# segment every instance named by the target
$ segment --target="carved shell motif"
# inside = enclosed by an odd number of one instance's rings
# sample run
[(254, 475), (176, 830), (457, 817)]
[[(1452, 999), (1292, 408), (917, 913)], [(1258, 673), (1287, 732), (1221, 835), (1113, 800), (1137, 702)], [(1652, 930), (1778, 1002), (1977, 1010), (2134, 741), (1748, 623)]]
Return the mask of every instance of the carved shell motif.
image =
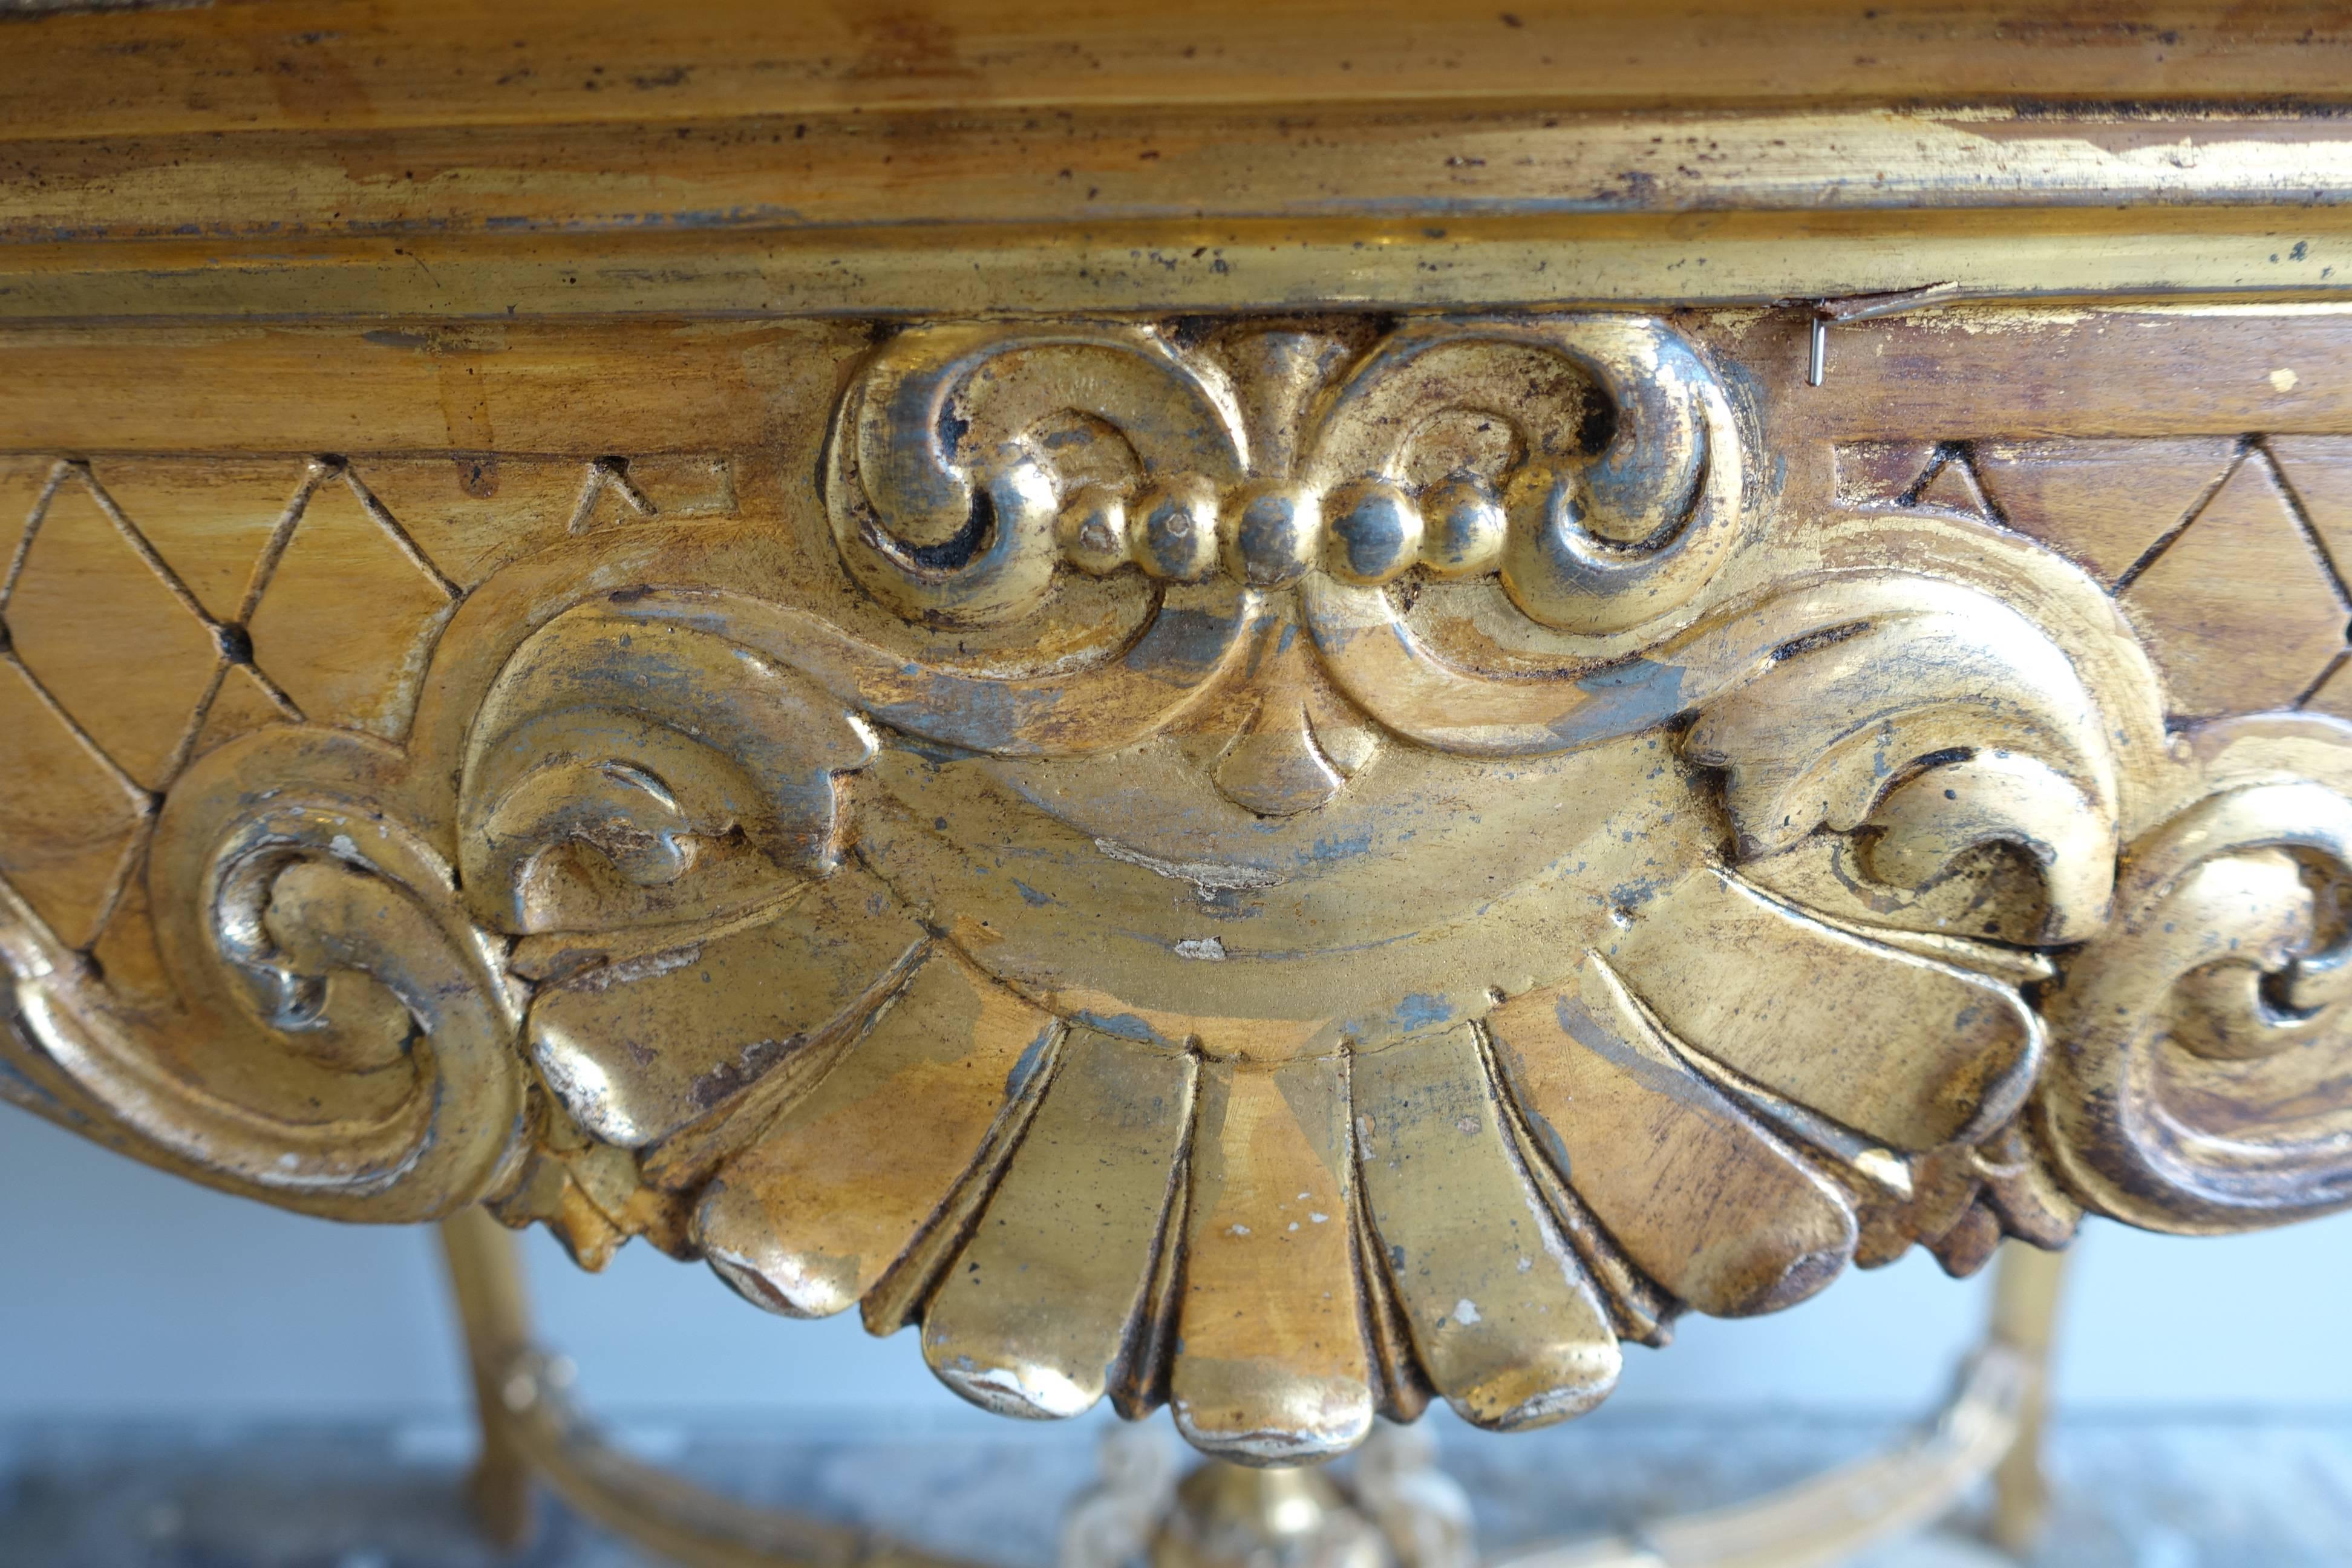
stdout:
[(19, 1008), (13, 1058), (50, 1105), (213, 1182), (336, 1216), (412, 1221), (485, 1200), (515, 1224), (545, 1219), (592, 1265), (639, 1233), (777, 1312), (914, 1326), (938, 1375), (983, 1406), (1035, 1417), (1170, 1405), (1192, 1442), (1244, 1461), (1318, 1457), (1441, 1396), (1478, 1425), (1518, 1428), (1590, 1408), (1617, 1378), (1622, 1338), (1661, 1343), (1676, 1312), (1765, 1312), (1921, 1240), (1964, 1271), (2006, 1233), (2059, 1245), (2086, 1204), (2142, 1224), (2191, 1229), (2266, 1222), (2352, 1201), (2343, 1025), (2352, 745), (2326, 721), (2248, 720), (2168, 738), (2147, 661), (2106, 598), (2057, 559), (1931, 513), (1785, 514), (1741, 412), (1696, 349), (1654, 319), (1528, 316), (1169, 331), (1132, 324), (916, 326), (879, 348), (837, 410), (821, 501), (846, 578), (830, 597), (777, 590), (763, 575), (780, 519), (590, 538), (511, 568), (466, 602), (442, 639), (406, 745), (298, 726), (207, 753), (165, 802), (147, 876), (184, 1007), (168, 1050), (20, 905), (5, 926)]

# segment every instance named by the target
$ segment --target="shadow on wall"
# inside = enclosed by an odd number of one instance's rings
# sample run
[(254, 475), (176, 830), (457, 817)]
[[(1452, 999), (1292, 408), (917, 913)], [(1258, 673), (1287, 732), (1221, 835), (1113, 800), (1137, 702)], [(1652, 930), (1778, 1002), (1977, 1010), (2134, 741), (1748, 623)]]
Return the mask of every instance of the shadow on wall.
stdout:
[[(5, 1107), (0, 1110), (0, 1421), (26, 1416), (407, 1418), (459, 1415), (466, 1397), (431, 1232), (340, 1226), (277, 1212), (165, 1177)], [(2217, 1240), (2157, 1237), (2095, 1222), (2079, 1246), (2059, 1364), (2059, 1398), (2072, 1408), (2307, 1409), (2352, 1407), (2352, 1358), (2343, 1354), (2341, 1303), (2352, 1291), (2352, 1215), (2286, 1230)], [(877, 1342), (846, 1318), (790, 1323), (749, 1308), (701, 1270), (633, 1245), (602, 1278), (579, 1274), (543, 1234), (527, 1239), (544, 1338), (582, 1363), (585, 1395), (604, 1411), (809, 1416), (846, 1408), (910, 1422), (986, 1420), (934, 1382), (909, 1335)], [(1979, 1329), (1985, 1281), (1953, 1282), (1916, 1252), (1889, 1269), (1843, 1278), (1818, 1300), (1780, 1316), (1738, 1321), (1685, 1319), (1676, 1345), (1660, 1353), (1629, 1346), (1624, 1381), (1607, 1410), (1781, 1407), (1879, 1413), (1919, 1411), (1942, 1395), (1954, 1357)]]

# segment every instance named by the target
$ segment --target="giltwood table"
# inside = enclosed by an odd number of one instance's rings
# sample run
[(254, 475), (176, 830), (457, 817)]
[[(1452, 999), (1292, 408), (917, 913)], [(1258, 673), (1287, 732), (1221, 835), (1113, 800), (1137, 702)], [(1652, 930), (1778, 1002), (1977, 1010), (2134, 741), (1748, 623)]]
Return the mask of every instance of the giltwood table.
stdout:
[[(639, 1237), (795, 1317), (855, 1310), (989, 1409), (1165, 1406), (1225, 1461), (1160, 1525), (1170, 1479), (1136, 1448), (1074, 1536), (1167, 1563), (1306, 1521), (1374, 1562), (1384, 1548), (1300, 1470), (1433, 1401), (1511, 1430), (1589, 1410), (1683, 1311), (1761, 1313), (1919, 1245), (1957, 1275), (2004, 1240), (2057, 1248), (2088, 1213), (2180, 1233), (2273, 1225), (2352, 1202), (2352, 26), (2307, 5), (34, 3), (0, 13), (0, 1095), (161, 1168), (262, 1201), (355, 1221), (447, 1221), (491, 1445), (485, 1498), (511, 1530), (529, 1471), (694, 1561), (896, 1549), (753, 1517), (631, 1467), (580, 1428), (529, 1343), (502, 1234), (551, 1227), (585, 1268)], [(1856, 1477), (1577, 1561), (1818, 1562), (1982, 1472), (2035, 1399), (2053, 1274), (2020, 1252), (2000, 1327), (1942, 1429)], [(1457, 1561), (1439, 1479), (1391, 1427), (1358, 1484), (1401, 1552)]]

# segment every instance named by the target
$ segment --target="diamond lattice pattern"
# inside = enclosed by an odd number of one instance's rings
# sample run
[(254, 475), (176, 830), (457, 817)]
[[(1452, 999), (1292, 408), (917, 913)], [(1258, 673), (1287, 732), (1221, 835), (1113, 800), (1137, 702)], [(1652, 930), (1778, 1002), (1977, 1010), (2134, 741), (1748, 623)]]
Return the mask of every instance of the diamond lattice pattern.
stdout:
[(661, 513), (687, 517), (734, 510), (732, 477), (725, 459), (705, 457), (640, 459), (384, 458), (362, 461), (126, 457), (79, 462), (0, 457), (0, 878), (68, 947), (104, 953), (110, 922), (139, 920), (138, 874), (159, 800), (193, 758), (264, 725), (306, 719), (396, 738), (405, 730), (432, 643), (464, 594), (505, 563), (570, 535)]
[(1852, 444), (1837, 450), (1840, 498), (1849, 505), (1924, 508), (1969, 515), (2022, 533), (2070, 559), (2117, 597), (2164, 678), (2169, 716), (2179, 721), (2299, 707), (2352, 720), (2352, 659), (2347, 659), (2347, 616), (2352, 603), (2341, 568), (2352, 561), (2352, 437), (2191, 437)]

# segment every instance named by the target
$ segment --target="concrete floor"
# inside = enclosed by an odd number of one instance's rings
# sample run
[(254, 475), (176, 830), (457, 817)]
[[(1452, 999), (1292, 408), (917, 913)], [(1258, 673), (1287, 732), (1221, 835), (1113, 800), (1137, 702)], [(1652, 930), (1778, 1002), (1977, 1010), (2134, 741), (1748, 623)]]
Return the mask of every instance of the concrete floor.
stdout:
[[(470, 1436), (458, 1426), (152, 1428), (24, 1423), (0, 1426), (0, 1568), (635, 1568), (643, 1559), (550, 1503), (532, 1547), (517, 1559), (500, 1559), (477, 1539), (457, 1495)], [(2063, 1422), (2050, 1454), (2060, 1502), (2036, 1568), (2331, 1568), (2352, 1564), (2352, 1418), (2249, 1421), (2132, 1418)], [(1092, 1428), (983, 1426), (821, 1432), (637, 1424), (620, 1433), (632, 1447), (709, 1485), (748, 1499), (888, 1530), (918, 1544), (1010, 1568), (1051, 1564), (1060, 1509), (1092, 1477)], [(1448, 1468), (1470, 1489), (1488, 1550), (1616, 1527), (1655, 1513), (1734, 1500), (1853, 1456), (1897, 1434), (1899, 1422), (1760, 1415), (1735, 1419), (1607, 1413), (1559, 1429), (1499, 1440), (1452, 1426), (1442, 1431)], [(1877, 1550), (1854, 1568), (1962, 1568), (1997, 1561), (1955, 1534)]]

